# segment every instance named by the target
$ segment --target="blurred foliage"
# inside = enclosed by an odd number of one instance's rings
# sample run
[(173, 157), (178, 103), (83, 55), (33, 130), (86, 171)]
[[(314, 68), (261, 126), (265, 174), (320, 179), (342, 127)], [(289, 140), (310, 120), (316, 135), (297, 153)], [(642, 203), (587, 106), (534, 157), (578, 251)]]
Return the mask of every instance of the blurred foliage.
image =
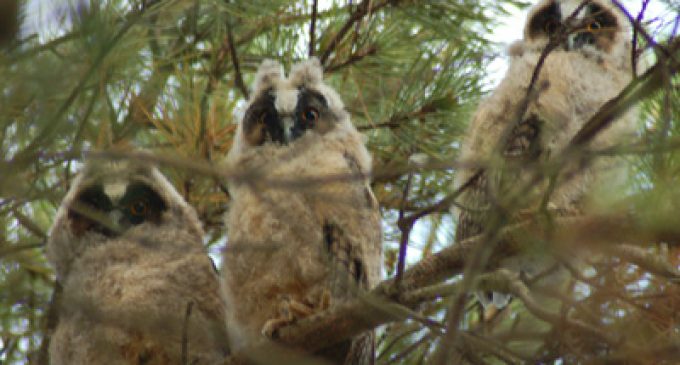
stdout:
[[(85, 151), (131, 146), (142, 147), (166, 156), (219, 163), (230, 147), (235, 126), (233, 120), (244, 100), (258, 64), (265, 58), (278, 59), (287, 67), (311, 54), (322, 58), (328, 82), (340, 92), (356, 126), (367, 135), (375, 166), (404, 166), (412, 154), (425, 154), (432, 161), (454, 161), (467, 121), (487, 86), (487, 66), (498, 53), (487, 37), (509, 6), (525, 6), (520, 1), (418, 0), (322, 1), (316, 17), (314, 42), (309, 38), (313, 1), (145, 0), (115, 0), (97, 1), (39, 0), (49, 24), (31, 24), (36, 8), (20, 1), (19, 19), (27, 20), (22, 35), (0, 45), (0, 76), (2, 80), (0, 131), (0, 363), (25, 363), (40, 347), (54, 276), (44, 257), (44, 242), (52, 219)], [(181, 194), (196, 208), (207, 230), (206, 243), (213, 253), (218, 252), (225, 238), (222, 216), (230, 198), (223, 182), (170, 164), (162, 168)], [(636, 177), (631, 204), (641, 210), (652, 210), (660, 204), (672, 204), (667, 192), (677, 192), (680, 156), (672, 147), (659, 154), (631, 153), (630, 161)], [(438, 335), (412, 320), (387, 326), (380, 332), (379, 363), (424, 364)], [(680, 132), (680, 80), (676, 78), (644, 104), (644, 122), (639, 140), (657, 146), (672, 146)], [(393, 275), (400, 232), (396, 224), (407, 175), (378, 178), (373, 187), (384, 209), (386, 274)], [(650, 298), (629, 305), (653, 307), (658, 324), (650, 332), (679, 331), (679, 327), (665, 319), (677, 317), (673, 305), (651, 295), (661, 291), (665, 300), (680, 301), (679, 289), (665, 290), (646, 274), (625, 269), (612, 285), (627, 286), (644, 278), (648, 284), (638, 288)], [(453, 242), (453, 221), (446, 211), (422, 218), (413, 234), (412, 253), (422, 258)], [(405, 209), (411, 211), (431, 205), (451, 191), (452, 169), (440, 169), (415, 173)], [(485, 331), (478, 306), (470, 301), (463, 326), (473, 332)], [(611, 299), (591, 296), (584, 300), (605, 322), (614, 310), (604, 303)], [(449, 302), (442, 298), (420, 308), (422, 315), (441, 320)], [(546, 363), (559, 360), (554, 349), (544, 349)], [(513, 303), (510, 319), (524, 314), (520, 303)], [(599, 285), (610, 285), (606, 277)]]

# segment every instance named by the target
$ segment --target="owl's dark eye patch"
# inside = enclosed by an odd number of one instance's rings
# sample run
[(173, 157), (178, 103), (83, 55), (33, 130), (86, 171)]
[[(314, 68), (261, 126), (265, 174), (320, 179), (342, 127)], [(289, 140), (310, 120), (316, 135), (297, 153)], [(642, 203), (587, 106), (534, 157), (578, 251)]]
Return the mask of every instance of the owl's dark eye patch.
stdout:
[(326, 108), (328, 107), (328, 103), (325, 97), (320, 93), (316, 91), (304, 87), (299, 90), (298, 104), (307, 104), (311, 105), (315, 104), (322, 107)]
[(600, 6), (596, 4), (591, 4), (588, 9), (588, 28), (607, 29), (615, 29), (618, 24), (616, 17), (610, 12)]
[(78, 236), (82, 235), (85, 231), (93, 230), (108, 236), (113, 236), (113, 230), (106, 223), (106, 215), (113, 209), (113, 205), (110, 199), (104, 192), (103, 186), (99, 184), (89, 187), (81, 192), (76, 198), (69, 210), (68, 215), (72, 223), (71, 230)]
[(544, 35), (551, 37), (555, 35), (562, 27), (561, 18), (561, 11), (557, 3), (552, 2), (536, 13), (531, 20), (529, 26), (529, 36), (532, 38)]
[(578, 48), (585, 45), (591, 45), (602, 50), (608, 51), (612, 46), (615, 39), (618, 23), (616, 17), (608, 10), (596, 4), (591, 4), (586, 10), (587, 15), (583, 20), (574, 40), (574, 46)]
[(77, 198), (78, 202), (87, 206), (94, 209), (104, 212), (109, 212), (113, 207), (112, 203), (108, 197), (104, 192), (102, 185), (95, 185), (88, 188), (79, 194)]
[(149, 221), (157, 224), (160, 223), (161, 214), (167, 209), (166, 205), (162, 198), (150, 187), (142, 183), (134, 183), (127, 187), (125, 194), (119, 204), (119, 208), (125, 217), (131, 224), (136, 225)]
[(309, 89), (303, 87), (299, 89), (298, 100), (295, 111), (296, 126), (293, 133), (296, 138), (302, 135), (306, 130), (313, 129), (319, 133), (323, 133), (332, 127), (332, 122), (337, 119), (330, 110), (326, 98), (319, 92)]
[(283, 141), (283, 130), (279, 121), (279, 116), (275, 106), (275, 100), (271, 92), (266, 92), (253, 102), (244, 115), (243, 128), (244, 136), (247, 142), (253, 146), (259, 146), (268, 141)]

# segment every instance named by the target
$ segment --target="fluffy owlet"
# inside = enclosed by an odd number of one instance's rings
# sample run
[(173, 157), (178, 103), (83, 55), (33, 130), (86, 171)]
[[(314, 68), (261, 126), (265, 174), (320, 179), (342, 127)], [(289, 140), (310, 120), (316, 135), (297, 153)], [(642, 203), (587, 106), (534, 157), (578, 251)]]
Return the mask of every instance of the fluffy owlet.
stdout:
[[(381, 261), (381, 234), (379, 209), (367, 181), (372, 159), (364, 145), (363, 136), (354, 128), (338, 94), (323, 82), (322, 70), (318, 60), (314, 59), (293, 66), (289, 76), (285, 78), (281, 65), (272, 61), (265, 61), (258, 70), (253, 92), (238, 128), (228, 161), (232, 170), (243, 175), (231, 181), (229, 187), (233, 198), (226, 221), (228, 240), (224, 255), (224, 284), (229, 308), (228, 321), (234, 329), (234, 347), (254, 347), (281, 326), (355, 296), (358, 292), (372, 288), (379, 280)], [(315, 354), (337, 364), (363, 364), (371, 361), (373, 354), (372, 333), (368, 333)]]
[[(610, 1), (590, 1), (576, 13), (581, 0), (543, 0), (530, 11), (524, 32), (524, 39), (514, 44), (510, 50), (510, 65), (505, 77), (490, 97), (480, 103), (462, 146), (462, 160), (489, 161), (494, 149), (500, 146), (501, 161), (483, 171), (461, 197), (456, 236), (459, 241), (484, 232), (488, 210), (513, 211), (537, 208), (548, 188), (547, 179), (531, 187), (522, 198), (523, 206), (507, 206), (508, 194), (513, 188), (527, 183), (535, 171), (529, 167), (550, 161), (551, 156), (559, 155), (579, 130), (606, 102), (616, 96), (631, 80), (633, 74), (630, 58), (631, 46), (627, 19)], [(581, 212), (597, 186), (606, 184), (619, 184), (621, 180), (619, 165), (613, 158), (600, 158), (585, 166), (575, 163), (567, 164), (556, 177), (554, 189), (549, 196), (548, 205), (558, 211)], [(635, 126), (635, 111), (630, 111), (602, 132), (590, 143), (591, 147), (603, 148), (618, 144), (632, 136)], [(563, 30), (570, 32), (546, 58), (535, 86), (536, 93), (530, 96), (526, 112), (517, 119), (520, 105), (524, 98), (541, 53), (552, 38), (556, 39)], [(477, 174), (478, 168), (458, 171), (455, 183), (457, 189)], [(508, 298), (494, 293), (493, 297), (480, 294), (480, 300), (485, 306), (491, 302), (499, 306), (504, 306)], [(500, 143), (501, 135), (508, 126), (519, 121), (504, 143)], [(529, 275), (537, 273), (533, 265), (519, 264), (519, 269)], [(505, 265), (517, 269), (517, 264), (509, 262)]]
[(214, 364), (229, 353), (224, 318), (224, 303), (219, 284), (219, 277), (202, 243), (203, 230), (195, 212), (156, 168), (142, 161), (118, 161), (90, 160), (77, 176), (59, 209), (47, 243), (48, 258), (55, 267), (57, 279), (63, 287), (58, 323), (52, 335), (49, 352), (51, 365), (107, 364), (180, 364), (185, 355), (189, 364)]

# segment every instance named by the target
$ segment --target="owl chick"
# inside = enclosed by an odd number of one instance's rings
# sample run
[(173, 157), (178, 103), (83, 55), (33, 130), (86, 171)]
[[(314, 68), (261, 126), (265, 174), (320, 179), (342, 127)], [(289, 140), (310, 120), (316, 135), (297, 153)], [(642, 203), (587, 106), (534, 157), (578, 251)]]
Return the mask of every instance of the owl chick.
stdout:
[[(360, 133), (354, 128), (338, 94), (323, 82), (322, 70), (318, 60), (312, 59), (294, 66), (286, 79), (280, 64), (265, 60), (258, 70), (252, 95), (237, 130), (235, 140), (227, 159), (233, 171), (244, 172), (244, 178), (230, 180), (229, 190), (233, 198), (226, 220), (228, 239), (223, 262), (224, 285), (229, 309), (228, 320), (234, 331), (235, 348), (256, 346), (282, 326), (355, 296), (357, 292), (372, 288), (379, 280), (381, 261), (381, 234), (379, 210), (367, 179), (371, 164), (371, 158)], [(316, 354), (336, 364), (368, 364), (373, 356), (373, 333), (367, 333)]]
[[(608, 1), (589, 1), (577, 12), (582, 0), (543, 0), (530, 11), (524, 32), (524, 39), (510, 47), (510, 66), (504, 78), (491, 96), (480, 104), (473, 118), (461, 148), (462, 160), (490, 161), (496, 147), (501, 146), (501, 161), (478, 174), (479, 169), (460, 170), (457, 174), (454, 185), (458, 189), (470, 180), (470, 188), (466, 189), (459, 202), (456, 236), (457, 242), (479, 234), (485, 230), (489, 210), (515, 212), (521, 209), (536, 209), (548, 190), (547, 179), (522, 193), (521, 206), (511, 203), (513, 189), (529, 182), (535, 171), (530, 167), (550, 161), (551, 156), (559, 155), (588, 120), (609, 100), (616, 96), (632, 79), (628, 22), (623, 14)], [(613, 158), (600, 158), (585, 166), (575, 161), (560, 169), (547, 205), (557, 212), (580, 213), (587, 206), (598, 186), (620, 184), (622, 179), (619, 161)], [(629, 111), (591, 141), (590, 146), (606, 148), (631, 138), (635, 127), (635, 111)], [(556, 39), (563, 30), (569, 34), (546, 58), (535, 86), (536, 94), (529, 95), (528, 108), (503, 144), (501, 136), (509, 125), (517, 122), (518, 114), (541, 54), (552, 38)], [(511, 257), (502, 265), (518, 269), (528, 275), (537, 274), (539, 265), (520, 263)], [(479, 299), (485, 307), (491, 303), (502, 308), (507, 302), (508, 297), (494, 293), (493, 297), (479, 294)]]
[(57, 280), (63, 287), (58, 323), (51, 337), (49, 352), (51, 365), (107, 364), (180, 364), (185, 357), (190, 364), (214, 364), (228, 354), (228, 342), (224, 320), (224, 304), (217, 273), (202, 244), (203, 230), (195, 212), (156, 168), (143, 161), (126, 160), (115, 162), (91, 159), (77, 176), (58, 211), (47, 242), (47, 257), (56, 270)]

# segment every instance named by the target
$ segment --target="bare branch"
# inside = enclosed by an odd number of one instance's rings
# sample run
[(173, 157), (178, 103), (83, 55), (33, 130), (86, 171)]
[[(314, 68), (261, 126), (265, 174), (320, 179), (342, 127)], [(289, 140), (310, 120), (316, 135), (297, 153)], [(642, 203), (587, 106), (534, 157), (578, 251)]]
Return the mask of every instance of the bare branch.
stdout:
[(230, 56), (234, 67), (234, 75), (235, 83), (237, 87), (241, 92), (246, 99), (250, 98), (249, 97), (249, 93), (242, 76), (239, 60), (237, 54), (235, 41), (233, 35), (231, 24), (228, 24), (227, 32), (229, 49)]
[(328, 66), (325, 70), (326, 73), (331, 73), (339, 70), (343, 68), (347, 67), (360, 61), (366, 57), (373, 55), (377, 53), (377, 46), (369, 46), (369, 47), (359, 50), (354, 53), (346, 60), (340, 63)]
[(406, 256), (410, 234), (413, 228), (415, 221), (409, 222), (404, 221), (405, 208), (408, 200), (408, 196), (411, 186), (413, 178), (413, 174), (409, 173), (402, 195), (401, 205), (399, 211), (397, 225), (401, 231), (401, 235), (397, 265), (396, 280), (398, 284), (402, 278), (405, 266)]
[(312, 10), (310, 22), (310, 29), (309, 31), (310, 37), (308, 54), (311, 58), (314, 54), (315, 49), (316, 31), (316, 24), (318, 12), (318, 0), (313, 0), (312, 6)]
[(37, 356), (37, 365), (49, 365), (49, 349), (51, 337), (58, 324), (63, 292), (63, 288), (59, 282), (55, 282), (51, 298), (44, 321), (43, 330), (43, 337)]
[(352, 12), (349, 18), (331, 40), (328, 46), (321, 56), (320, 61), (322, 65), (326, 64), (330, 56), (336, 49), (344, 37), (351, 29), (354, 24), (362, 19), (366, 15), (386, 6), (396, 2), (398, 0), (384, 0), (384, 1), (374, 5), (371, 4), (372, 0), (365, 0), (360, 4), (358, 5), (356, 10)]

